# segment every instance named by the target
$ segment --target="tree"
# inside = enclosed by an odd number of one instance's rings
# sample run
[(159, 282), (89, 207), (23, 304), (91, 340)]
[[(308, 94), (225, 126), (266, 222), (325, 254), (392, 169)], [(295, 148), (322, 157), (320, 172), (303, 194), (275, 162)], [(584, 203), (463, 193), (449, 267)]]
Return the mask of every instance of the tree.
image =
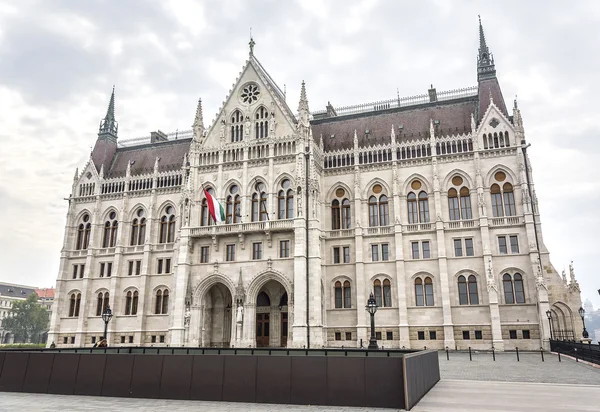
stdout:
[(37, 294), (33, 293), (23, 301), (17, 301), (13, 303), (11, 316), (3, 319), (3, 326), (5, 330), (10, 330), (15, 336), (15, 343), (17, 339), (25, 342), (29, 339), (34, 343), (38, 343), (41, 337), (41, 333), (47, 329), (48, 323), (48, 315), (46, 309), (39, 304)]

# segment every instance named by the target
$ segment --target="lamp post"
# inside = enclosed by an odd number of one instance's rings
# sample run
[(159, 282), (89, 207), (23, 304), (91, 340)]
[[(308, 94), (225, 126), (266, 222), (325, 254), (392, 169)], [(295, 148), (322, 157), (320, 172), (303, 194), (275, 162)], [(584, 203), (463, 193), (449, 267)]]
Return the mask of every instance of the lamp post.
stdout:
[(107, 336), (107, 332), (108, 324), (112, 318), (113, 316), (112, 312), (109, 306), (107, 304), (107, 306), (102, 314), (102, 318), (105, 324), (104, 331), (104, 337), (107, 341), (108, 342)]
[(547, 310), (546, 313), (548, 320), (549, 323), (550, 339), (553, 339), (552, 322), (552, 314), (550, 310)]
[(582, 306), (581, 308), (580, 306), (579, 311), (578, 311), (582, 320), (583, 326), (582, 338), (587, 339), (589, 338), (589, 334), (586, 329), (585, 325), (584, 314), (585, 316), (585, 311)]
[(367, 302), (366, 309), (370, 313), (371, 329), (371, 333), (368, 348), (368, 350), (378, 350), (377, 341), (375, 335), (375, 325), (374, 316), (377, 310), (377, 303), (372, 292)]

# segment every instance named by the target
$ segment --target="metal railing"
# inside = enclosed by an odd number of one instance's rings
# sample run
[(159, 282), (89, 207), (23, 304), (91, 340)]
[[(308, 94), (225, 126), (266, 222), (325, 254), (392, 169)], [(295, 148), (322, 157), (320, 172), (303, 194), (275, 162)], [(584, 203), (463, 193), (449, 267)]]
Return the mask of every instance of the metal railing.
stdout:
[(574, 357), (577, 361), (581, 359), (585, 361), (600, 365), (600, 343), (596, 344), (588, 343), (569, 341), (550, 340), (551, 351)]

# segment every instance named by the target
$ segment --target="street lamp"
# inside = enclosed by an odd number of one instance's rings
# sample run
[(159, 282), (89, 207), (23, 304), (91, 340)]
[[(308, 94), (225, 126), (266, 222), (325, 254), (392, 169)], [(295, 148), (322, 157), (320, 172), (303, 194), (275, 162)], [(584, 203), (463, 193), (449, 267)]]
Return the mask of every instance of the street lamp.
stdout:
[(370, 313), (371, 327), (371, 334), (368, 347), (369, 350), (378, 350), (377, 341), (375, 335), (375, 327), (374, 316), (377, 310), (377, 303), (372, 292), (367, 302), (366, 309)]
[(552, 314), (550, 310), (547, 310), (546, 313), (549, 323), (550, 339), (553, 339), (552, 322)]
[(107, 306), (102, 314), (102, 320), (103, 320), (105, 324), (104, 331), (104, 337), (107, 341), (108, 342), (107, 336), (107, 332), (108, 324), (109, 323), (113, 316), (112, 312), (109, 306), (107, 304)]
[(589, 338), (589, 334), (586, 329), (584, 319), (585, 311), (582, 306), (581, 308), (580, 306), (579, 311), (578, 311), (581, 317), (583, 325), (583, 330), (582, 335), (584, 339), (588, 339)]

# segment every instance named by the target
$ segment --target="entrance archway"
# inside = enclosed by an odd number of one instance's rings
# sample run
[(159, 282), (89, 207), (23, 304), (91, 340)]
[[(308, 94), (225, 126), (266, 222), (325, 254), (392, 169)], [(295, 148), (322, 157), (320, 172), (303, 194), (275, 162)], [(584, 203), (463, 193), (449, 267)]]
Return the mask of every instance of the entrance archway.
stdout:
[(256, 334), (256, 347), (286, 347), (288, 340), (288, 295), (283, 285), (277, 281), (273, 280), (268, 280), (259, 290), (256, 300), (256, 326), (255, 330)]
[(221, 283), (215, 283), (206, 293), (203, 300), (204, 304), (204, 317), (202, 327), (202, 339), (205, 346), (216, 347), (229, 347), (231, 340), (232, 316), (232, 297), (231, 293), (227, 287)]

